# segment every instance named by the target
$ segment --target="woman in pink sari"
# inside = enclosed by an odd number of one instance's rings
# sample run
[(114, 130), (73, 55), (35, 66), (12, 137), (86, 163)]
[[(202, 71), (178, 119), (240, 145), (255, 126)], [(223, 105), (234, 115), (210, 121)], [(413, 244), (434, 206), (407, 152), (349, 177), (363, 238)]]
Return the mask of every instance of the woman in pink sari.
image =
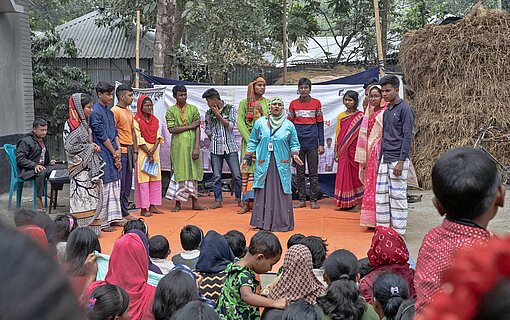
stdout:
[(387, 104), (382, 98), (382, 92), (380, 86), (376, 85), (369, 88), (369, 104), (365, 111), (365, 115), (362, 122), (356, 151), (355, 160), (360, 165), (359, 176), (361, 181), (365, 187), (364, 195), (361, 208), (360, 225), (371, 228), (376, 227), (376, 209), (375, 205), (376, 183), (380, 157), (381, 143), (383, 128), (383, 115)]
[(357, 91), (349, 90), (344, 94), (343, 102), (347, 110), (339, 115), (337, 119), (335, 153), (335, 159), (338, 163), (334, 194), (335, 204), (340, 210), (359, 211), (361, 206), (364, 189), (359, 177), (359, 165), (355, 160), (356, 147), (359, 133), (363, 117), (363, 112), (357, 110), (359, 98)]

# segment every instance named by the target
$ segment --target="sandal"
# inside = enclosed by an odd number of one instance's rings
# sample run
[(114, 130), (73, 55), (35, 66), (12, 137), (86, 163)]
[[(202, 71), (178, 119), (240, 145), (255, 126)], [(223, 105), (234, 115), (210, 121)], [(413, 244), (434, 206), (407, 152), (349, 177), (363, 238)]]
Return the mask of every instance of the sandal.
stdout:
[(104, 232), (113, 232), (117, 230), (117, 228), (113, 226), (109, 226), (109, 227), (102, 228), (101, 231)]

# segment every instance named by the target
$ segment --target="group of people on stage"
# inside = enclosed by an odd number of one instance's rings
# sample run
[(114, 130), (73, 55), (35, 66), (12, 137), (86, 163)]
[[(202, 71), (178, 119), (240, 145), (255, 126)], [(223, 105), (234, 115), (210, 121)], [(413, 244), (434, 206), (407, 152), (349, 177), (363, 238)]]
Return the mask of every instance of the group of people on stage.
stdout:
[[(278, 97), (265, 98), (266, 81), (261, 75), (248, 85), (247, 98), (241, 101), (238, 108), (223, 101), (215, 88), (208, 89), (202, 94), (209, 108), (205, 114), (205, 133), (208, 139), (215, 201), (209, 208), (214, 210), (223, 206), (221, 178), (225, 161), (230, 169), (236, 202), (241, 207), (238, 212), (242, 214), (252, 211), (251, 226), (272, 231), (288, 231), (294, 228), (293, 208), (306, 208), (308, 196), (311, 209), (318, 209), (318, 179), (319, 165), (332, 170), (333, 164), (318, 160), (327, 152), (338, 163), (334, 195), (335, 203), (339, 210), (361, 211), (361, 224), (368, 227), (379, 225), (394, 227), (401, 234), (405, 233), (407, 213), (406, 182), (412, 136), (413, 112), (409, 105), (399, 98), (399, 79), (395, 76), (386, 76), (379, 82), (375, 78), (365, 85), (364, 112), (358, 110), (359, 98), (357, 91), (347, 90), (342, 100), (347, 111), (339, 113), (336, 129), (335, 144), (329, 137), (325, 148), (323, 112), (321, 102), (311, 96), (312, 82), (307, 78), (301, 78), (298, 83), (299, 98), (291, 101), (286, 113), (284, 101)], [(110, 231), (136, 218), (127, 211), (134, 174), (135, 188), (135, 206), (141, 209), (140, 215), (147, 217), (162, 212), (156, 208), (161, 204), (162, 185), (158, 146), (163, 142), (160, 123), (153, 113), (153, 102), (146, 94), (138, 97), (136, 116), (130, 109), (133, 99), (133, 88), (122, 84), (116, 89), (117, 103), (112, 109), (107, 108), (113, 98), (114, 86), (101, 81), (96, 87), (97, 101), (93, 106), (91, 95), (78, 93), (69, 99), (69, 119), (65, 125), (64, 140), (69, 166), (71, 185), (70, 207), (80, 226), (90, 226), (97, 231)], [(201, 122), (198, 107), (187, 103), (187, 88), (183, 85), (175, 85), (172, 90), (176, 103), (166, 111), (166, 126), (172, 135), (170, 151), (172, 174), (165, 198), (175, 201), (174, 212), (180, 211), (184, 202), (191, 198), (192, 210), (206, 210), (198, 201), (198, 182), (203, 181), (204, 171), (201, 146)], [(33, 135), (20, 141), (17, 152), (18, 164), (22, 167), (32, 150), (46, 150), (43, 137), (36, 133), (46, 128), (46, 124), (35, 121)], [(291, 167), (294, 163), (296, 167), (296, 182), (300, 200), (292, 206)], [(50, 158), (40, 151), (34, 153), (37, 161), (45, 163)], [(234, 131), (235, 126), (243, 138), (240, 148), (236, 142)], [(310, 189), (307, 195), (305, 167), (308, 171)]]

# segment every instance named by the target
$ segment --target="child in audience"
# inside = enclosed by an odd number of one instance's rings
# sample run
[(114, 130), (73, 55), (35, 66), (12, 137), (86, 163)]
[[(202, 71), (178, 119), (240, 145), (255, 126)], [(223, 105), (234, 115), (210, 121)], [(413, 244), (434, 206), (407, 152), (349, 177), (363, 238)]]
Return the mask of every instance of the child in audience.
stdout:
[(404, 239), (398, 232), (391, 228), (382, 226), (377, 226), (373, 236), (371, 246), (367, 253), (371, 268), (367, 275), (360, 280), (360, 292), (367, 302), (372, 300), (373, 284), (380, 275), (388, 273), (397, 274), (407, 281), (410, 297), (415, 297), (414, 278), (414, 270), (410, 268), (409, 262), (409, 252)]
[[(193, 319), (208, 320), (220, 320), (220, 318), (213, 308), (212, 308), (204, 302), (200, 301), (192, 301), (175, 313), (175, 315), (170, 319), (175, 320), (189, 320)], [(234, 318), (237, 319), (244, 319), (242, 318)]]
[[(408, 299), (403, 302), (400, 306), (396, 315), (395, 319), (398, 320), (412, 320), (414, 319), (415, 309), (415, 299)], [(433, 318), (436, 319), (438, 318)], [(492, 319), (495, 320), (497, 319)]]
[(361, 279), (365, 277), (371, 270), (372, 268), (369, 261), (368, 257), (364, 257), (366, 258), (359, 259), (360, 269), (360, 277)]
[(234, 255), (229, 245), (224, 237), (214, 230), (209, 230), (202, 241), (200, 253), (195, 270), (202, 278), (199, 288), (199, 292), (206, 298), (211, 300), (217, 302), (221, 294), (223, 285), (227, 274), (226, 270), (229, 265), (235, 261)]
[(64, 265), (64, 269), (66, 274), (77, 297), (81, 295), (87, 284), (87, 280), (86, 271), (84, 267), (84, 264), (88, 256), (95, 251), (101, 253), (101, 247), (96, 233), (88, 228), (84, 227), (75, 229), (69, 236), (66, 248), (66, 259)]
[(65, 260), (65, 256), (67, 241), (70, 233), (78, 227), (77, 223), (77, 219), (73, 216), (69, 214), (65, 214), (63, 215), (58, 215), (54, 221), (56, 226), (57, 246), (56, 244), (57, 254), (57, 258), (59, 263), (63, 263)]
[(52, 256), (56, 256), (56, 246), (57, 242), (56, 227), (55, 223), (49, 215), (45, 213), (39, 213), (31, 210), (25, 209), (16, 209), (14, 213), (14, 222), (16, 227), (21, 227), (25, 226), (32, 225), (36, 226), (44, 230), (46, 237), (48, 243), (47, 248)]
[(310, 304), (307, 300), (301, 299), (290, 304), (288, 308), (284, 311), (281, 320), (322, 320), (323, 318), (319, 307), (314, 304)]
[(317, 279), (325, 286), (327, 285), (324, 281), (324, 276), (323, 264), (326, 258), (327, 248), (327, 243), (322, 238), (315, 236), (308, 236), (300, 241), (300, 244), (306, 245), (312, 254), (313, 272)]
[(460, 248), (473, 248), (477, 242), (487, 242), (492, 235), (487, 229), (489, 221), (497, 214), (498, 208), (504, 206), (505, 189), (501, 182), (501, 177), (494, 161), (483, 151), (470, 148), (457, 148), (447, 152), (438, 159), (432, 170), (432, 184), (435, 197), (433, 203), (440, 215), (445, 216), (441, 226), (434, 228), (427, 233), (419, 250), (416, 268), (415, 282), (417, 299), (416, 304), (416, 312), (419, 314), (426, 304), (432, 300), (434, 294), (441, 291), (441, 279), (444, 272), (451, 264), (452, 258)]
[(433, 300), (417, 315), (416, 320), (446, 320), (450, 319), (461, 320), (508, 320), (510, 312), (510, 270), (509, 266), (510, 248), (510, 237), (503, 238), (493, 238), (485, 245), (462, 249), (453, 259), (451, 267), (446, 270), (442, 277), (442, 287), (448, 289), (436, 294)]
[(396, 315), (401, 304), (409, 297), (409, 293), (406, 281), (398, 275), (394, 274), (383, 274), (376, 279), (373, 289), (373, 305), (376, 311), (379, 315), (380, 319), (392, 320), (396, 320)]
[(127, 234), (130, 230), (139, 230), (144, 233), (149, 238), (148, 227), (143, 218), (139, 218), (135, 220), (128, 220), (124, 226), (123, 229), (123, 234)]
[(149, 238), (149, 254), (152, 261), (157, 267), (161, 270), (162, 274), (168, 274), (174, 267), (173, 263), (167, 259), (171, 252), (169, 243), (166, 237), (161, 235), (157, 235)]
[(357, 286), (360, 277), (359, 270), (359, 262), (354, 254), (349, 251), (341, 249), (334, 252), (326, 258), (324, 265), (324, 279), (328, 286), (326, 295), (318, 298), (317, 301), (325, 314), (323, 319), (329, 319), (333, 320), (340, 319), (365, 320), (378, 320), (379, 317), (372, 306), (362, 297)]
[(255, 273), (261, 274), (270, 271), (273, 265), (279, 261), (282, 253), (282, 247), (277, 237), (272, 233), (268, 231), (258, 231), (251, 239), (248, 251), (244, 258), (236, 262), (229, 265), (226, 270), (227, 275), (218, 304), (216, 309), (221, 319), (227, 320), (234, 319), (238, 319), (253, 320), (260, 319), (260, 314), (259, 307), (277, 308), (281, 309), (285, 308), (286, 304), (285, 298), (274, 300), (255, 294), (258, 284)]
[(129, 303), (129, 297), (126, 291), (120, 287), (109, 284), (105, 284), (94, 289), (86, 301), (85, 308), (88, 320), (118, 320), (129, 319), (128, 315)]
[(198, 290), (196, 280), (186, 272), (179, 270), (173, 270), (163, 277), (157, 286), (152, 307), (152, 310), (155, 320), (169, 320), (175, 312), (185, 306), (188, 302), (192, 301), (199, 300)]
[(235, 257), (239, 259), (243, 258), (247, 252), (246, 241), (244, 234), (237, 230), (232, 230), (227, 232), (227, 233), (223, 235), (225, 239), (230, 247)]
[(194, 225), (187, 225), (182, 228), (180, 233), (180, 237), (181, 245), (184, 251), (172, 257), (172, 262), (175, 264), (173, 265), (182, 264), (186, 265), (192, 269), (195, 269), (198, 258), (200, 254), (200, 245), (202, 241), (203, 237), (203, 231), (198, 227)]
[(293, 245), (300, 243), (305, 237), (304, 235), (300, 233), (295, 233), (297, 234), (294, 234), (288, 239), (287, 244), (287, 249), (288, 249)]

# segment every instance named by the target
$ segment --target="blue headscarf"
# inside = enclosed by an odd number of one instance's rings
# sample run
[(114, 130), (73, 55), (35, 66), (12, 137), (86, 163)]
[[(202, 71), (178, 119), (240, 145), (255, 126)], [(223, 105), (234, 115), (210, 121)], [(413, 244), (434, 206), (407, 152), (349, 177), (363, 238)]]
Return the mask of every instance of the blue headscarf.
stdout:
[(234, 261), (235, 257), (230, 247), (224, 237), (216, 231), (210, 230), (203, 239), (200, 248), (200, 254), (196, 266), (196, 270), (203, 273), (217, 273), (225, 270), (228, 265)]

